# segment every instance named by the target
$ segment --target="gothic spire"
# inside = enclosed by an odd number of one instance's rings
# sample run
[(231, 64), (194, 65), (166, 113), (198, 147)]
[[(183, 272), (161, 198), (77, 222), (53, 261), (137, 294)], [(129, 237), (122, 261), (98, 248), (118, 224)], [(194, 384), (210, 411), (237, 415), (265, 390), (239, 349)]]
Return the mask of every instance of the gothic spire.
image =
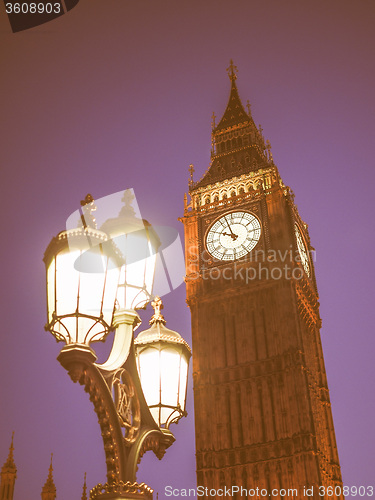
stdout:
[(87, 492), (86, 475), (86, 471), (84, 475), (84, 479), (83, 490), (81, 500), (87, 500)]
[(9, 448), (9, 452), (8, 457), (2, 468), (2, 473), (12, 473), (12, 472), (16, 473), (17, 470), (15, 465), (13, 451), (14, 453), (14, 447), (13, 443), (14, 437), (14, 431), (13, 431), (11, 440), (11, 444)]
[(53, 468), (52, 464), (53, 454), (51, 454), (51, 459), (48, 476), (46, 482), (43, 487), (42, 490), (41, 496), (42, 500), (55, 500), (56, 496), (56, 487), (53, 480)]
[(240, 99), (236, 85), (237, 69), (232, 60), (227, 70), (231, 85), (229, 100), (223, 115), (216, 126), (216, 119), (212, 121), (211, 146), (211, 163), (200, 181), (194, 182), (191, 175), (189, 183), (189, 191), (221, 181), (257, 170), (273, 164), (273, 160), (269, 145), (266, 144), (261, 127), (257, 128), (251, 114), (250, 102), (247, 102), (247, 113)]
[(0, 500), (13, 500), (14, 489), (17, 472), (13, 454), (14, 448), (13, 444), (14, 432), (12, 434), (11, 445), (10, 445), (8, 457), (1, 470), (0, 487)]
[(246, 112), (243, 106), (239, 96), (236, 84), (237, 74), (237, 67), (234, 65), (232, 60), (230, 60), (230, 65), (227, 69), (228, 74), (231, 82), (231, 87), (230, 94), (227, 106), (225, 111), (219, 123), (215, 129), (215, 131), (219, 131), (237, 124), (249, 121), (250, 117)]

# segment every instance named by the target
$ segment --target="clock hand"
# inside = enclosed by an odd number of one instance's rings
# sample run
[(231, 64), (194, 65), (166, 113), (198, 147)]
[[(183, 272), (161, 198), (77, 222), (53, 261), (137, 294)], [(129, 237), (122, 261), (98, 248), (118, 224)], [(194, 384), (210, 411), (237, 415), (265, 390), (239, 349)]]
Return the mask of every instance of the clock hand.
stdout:
[(238, 238), (238, 235), (236, 235), (232, 232), (233, 233), (229, 233), (223, 232), (222, 234), (226, 236), (230, 236), (234, 241)]
[(231, 234), (230, 235), (233, 240), (235, 240), (239, 237), (235, 233), (234, 234), (229, 224), (227, 218), (226, 220), (226, 216), (224, 216), (226, 222), (228, 227)]

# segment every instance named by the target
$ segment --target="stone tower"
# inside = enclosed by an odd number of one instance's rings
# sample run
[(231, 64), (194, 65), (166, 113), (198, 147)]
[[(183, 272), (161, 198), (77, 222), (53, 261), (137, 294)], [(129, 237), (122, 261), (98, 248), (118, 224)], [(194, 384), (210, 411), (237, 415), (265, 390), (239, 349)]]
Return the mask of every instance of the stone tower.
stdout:
[[(231, 85), (228, 105), (220, 121), (212, 126), (212, 154), (209, 168), (198, 182), (193, 181), (193, 166), (189, 186), (189, 200), (185, 197), (184, 225), (185, 233), (187, 302), (190, 308), (192, 320), (197, 477), (198, 485), (214, 489), (235, 486), (248, 490), (250, 498), (262, 498), (275, 492), (270, 498), (300, 498), (308, 487), (312, 498), (341, 498), (341, 476), (320, 336), (321, 324), (312, 250), (307, 225), (300, 217), (291, 189), (283, 183), (273, 159), (269, 142), (265, 142), (261, 128), (254, 124), (249, 105), (246, 112), (237, 93), (236, 69), (232, 62), (228, 69)], [(337, 495), (325, 495), (327, 486), (336, 488)], [(235, 489), (233, 497), (246, 498), (244, 491), (242, 496)]]
[(13, 500), (14, 490), (15, 483), (17, 475), (17, 471), (13, 455), (14, 450), (13, 441), (14, 433), (13, 433), (10, 447), (8, 457), (1, 470), (0, 491), (0, 500)]

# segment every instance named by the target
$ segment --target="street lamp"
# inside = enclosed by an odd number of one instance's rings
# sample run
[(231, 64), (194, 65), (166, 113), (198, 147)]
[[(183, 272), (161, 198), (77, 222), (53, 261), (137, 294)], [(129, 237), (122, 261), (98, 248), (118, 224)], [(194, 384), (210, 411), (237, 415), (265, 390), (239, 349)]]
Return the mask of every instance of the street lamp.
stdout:
[[(45, 328), (53, 334), (57, 341), (64, 341), (65, 345), (57, 358), (73, 380), (80, 383), (88, 393), (96, 411), (103, 439), (107, 469), (107, 483), (99, 484), (91, 490), (90, 499), (109, 499), (152, 498), (152, 490), (143, 483), (136, 483), (136, 467), (145, 451), (152, 450), (160, 460), (175, 439), (168, 426), (185, 415), (187, 376), (190, 348), (178, 333), (167, 329), (160, 311), (162, 307), (161, 300), (157, 297), (153, 303), (155, 310), (151, 328), (137, 336), (137, 361), (134, 346), (134, 330), (141, 322), (136, 309), (144, 307), (151, 300), (157, 253), (160, 242), (151, 225), (136, 216), (131, 206), (133, 196), (126, 191), (122, 200), (124, 205), (118, 217), (107, 220), (98, 230), (93, 212), (96, 208), (92, 196), (88, 194), (82, 202), (82, 215), (77, 228), (61, 232), (49, 244), (44, 256), (47, 278), (47, 323)], [(96, 341), (104, 341), (110, 330), (114, 330), (113, 345), (107, 361), (102, 364), (96, 364), (97, 356), (90, 345)], [(155, 393), (151, 380), (158, 380), (158, 387)]]

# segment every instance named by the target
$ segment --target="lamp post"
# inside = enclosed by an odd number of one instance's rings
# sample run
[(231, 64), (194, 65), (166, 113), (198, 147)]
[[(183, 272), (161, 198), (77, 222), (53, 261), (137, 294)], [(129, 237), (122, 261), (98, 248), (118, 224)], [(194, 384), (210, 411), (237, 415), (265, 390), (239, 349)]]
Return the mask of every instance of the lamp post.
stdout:
[[(82, 215), (77, 228), (61, 232), (49, 243), (44, 256), (47, 279), (47, 323), (45, 329), (53, 334), (56, 340), (66, 342), (57, 359), (68, 372), (73, 382), (79, 382), (89, 395), (97, 415), (103, 439), (107, 470), (107, 483), (95, 486), (90, 493), (90, 499), (115, 499), (152, 498), (152, 490), (143, 483), (136, 483), (137, 465), (145, 452), (151, 449), (160, 460), (175, 439), (168, 426), (186, 414), (185, 409), (188, 364), (190, 356), (190, 348), (178, 333), (166, 328), (164, 319), (160, 312), (162, 304), (158, 296), (153, 303), (155, 313), (150, 322), (151, 328), (137, 336), (136, 351), (134, 345), (134, 331), (141, 321), (136, 310), (144, 307), (151, 300), (157, 253), (160, 241), (150, 225), (136, 216), (131, 206), (132, 196), (125, 192), (124, 205), (118, 217), (107, 220), (98, 231), (93, 213), (96, 208), (92, 196), (88, 194), (82, 202)], [(97, 357), (90, 344), (96, 341), (103, 341), (111, 330), (115, 332), (112, 348), (106, 363), (96, 364)]]

